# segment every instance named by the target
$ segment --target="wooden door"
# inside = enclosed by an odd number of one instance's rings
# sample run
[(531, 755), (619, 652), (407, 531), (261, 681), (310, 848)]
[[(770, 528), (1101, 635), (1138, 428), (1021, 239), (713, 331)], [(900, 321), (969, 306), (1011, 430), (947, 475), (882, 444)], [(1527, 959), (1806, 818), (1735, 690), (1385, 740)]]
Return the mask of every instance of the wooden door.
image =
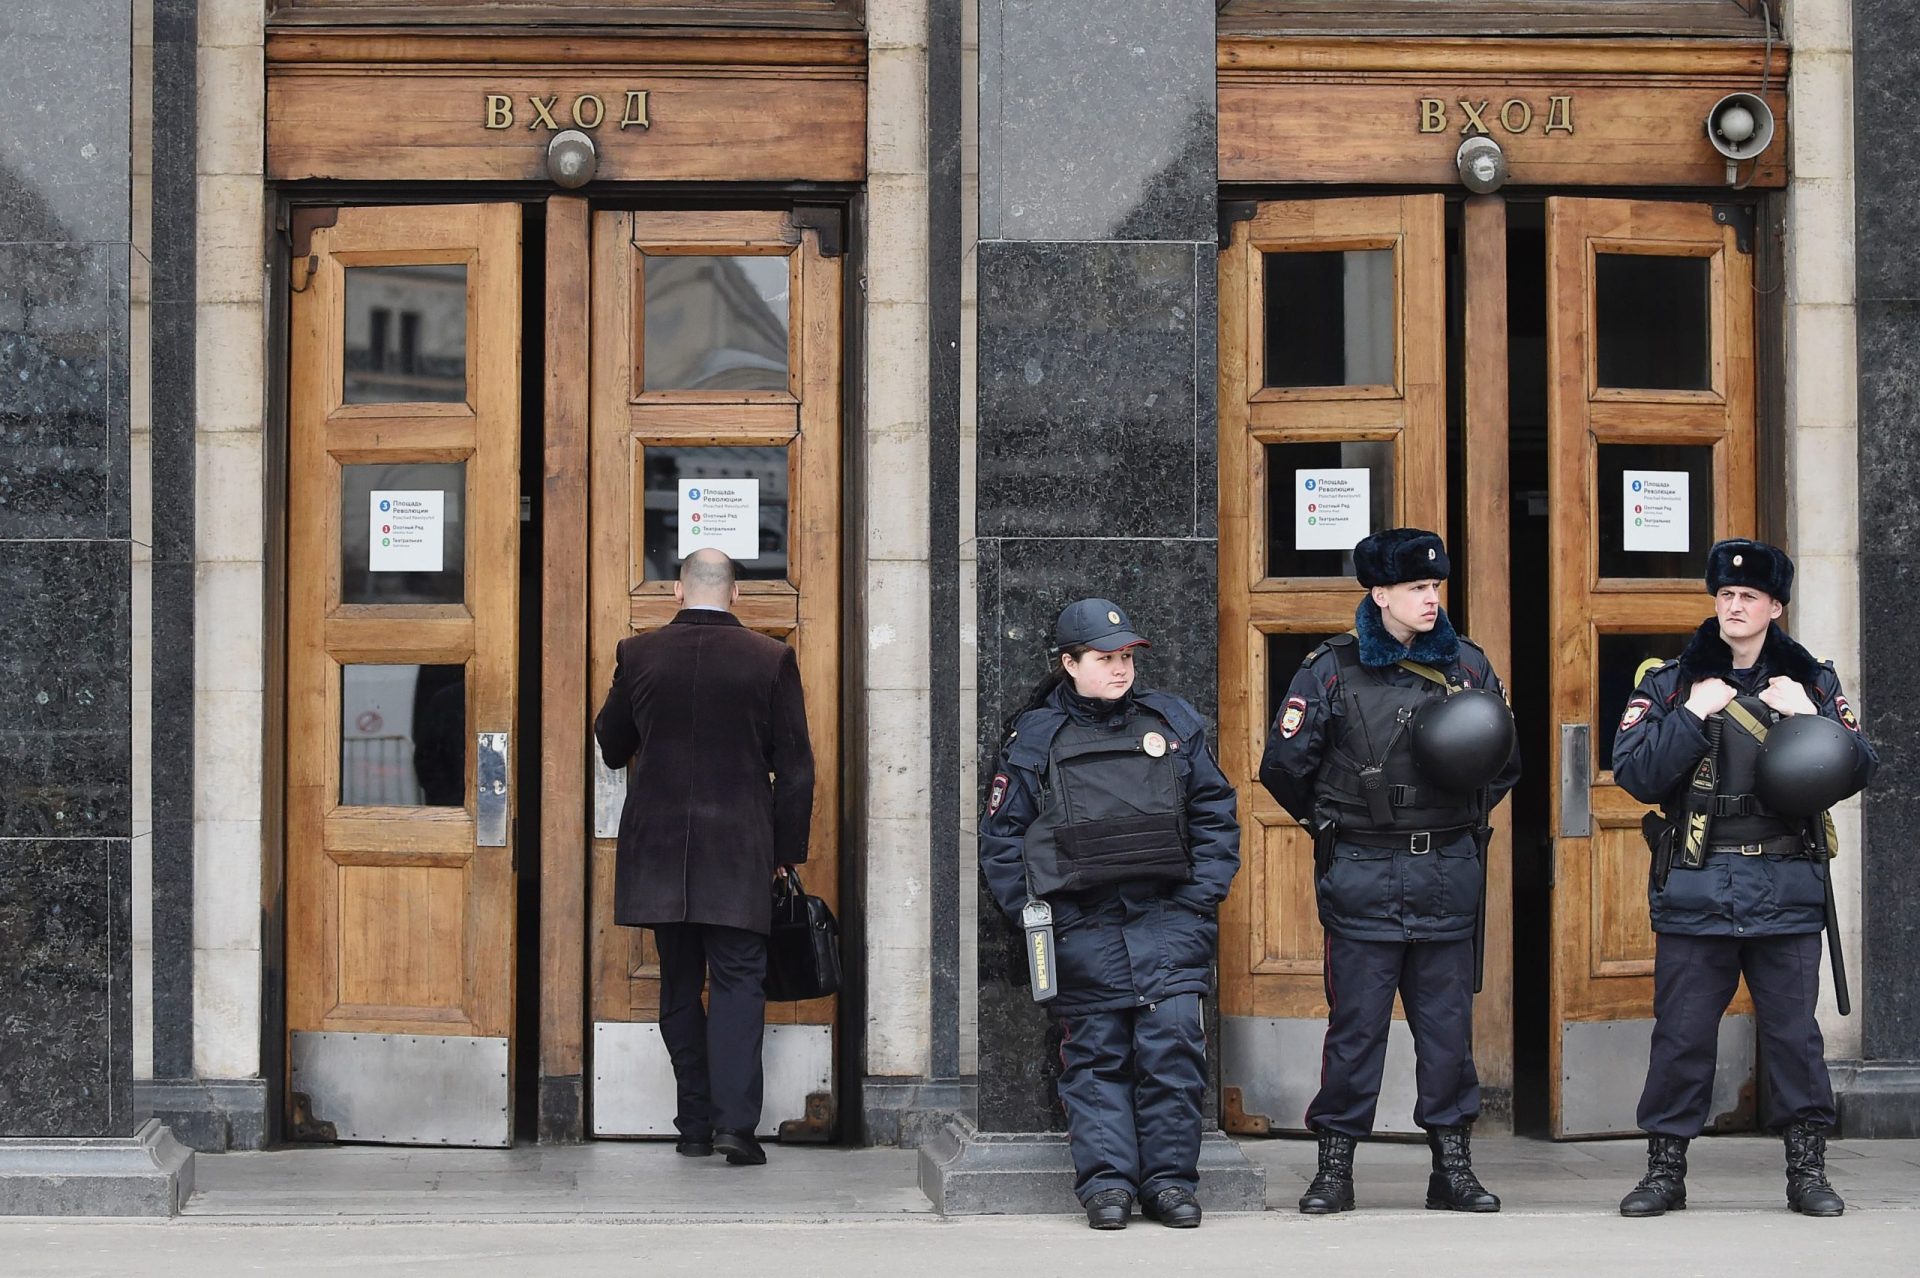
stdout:
[[(1222, 912), (1220, 965), (1225, 1123), (1233, 1131), (1299, 1130), (1316, 1083), (1327, 1008), (1309, 836), (1258, 784), (1257, 771), (1266, 736), (1301, 660), (1325, 637), (1349, 629), (1362, 594), (1353, 578), (1351, 547), (1370, 532), (1399, 524), (1445, 529), (1445, 230), (1441, 195), (1263, 203), (1252, 221), (1238, 224), (1220, 264), (1220, 557), (1221, 761), (1240, 796), (1243, 867)], [(1382, 1130), (1410, 1130), (1410, 1039), (1396, 1022), (1380, 1114)]]
[[(1709, 545), (1716, 538), (1755, 532), (1754, 298), (1752, 260), (1708, 205), (1555, 198), (1547, 213), (1551, 603), (1554, 822), (1550, 1071), (1552, 1126), (1557, 1137), (1633, 1132), (1651, 1032), (1654, 943), (1647, 907), (1648, 854), (1638, 826), (1645, 808), (1613, 783), (1609, 763), (1612, 740), (1643, 661), (1675, 655), (1712, 606), (1702, 584)], [(1752, 1009), (1743, 992), (1723, 1027), (1715, 1109), (1723, 1129), (1751, 1118)]]
[[(669, 623), (677, 610), (671, 589), (683, 551), (708, 524), (692, 523), (703, 481), (738, 494), (752, 481), (760, 542), (733, 553), (741, 572), (739, 616), (747, 626), (792, 644), (802, 673), (817, 777), (808, 863), (801, 870), (807, 889), (837, 906), (840, 611), (841, 261), (823, 253), (818, 233), (779, 213), (607, 213), (594, 219), (589, 602), (592, 690), (604, 698), (619, 640)], [(601, 771), (597, 784), (590, 897), (594, 1133), (601, 1135), (672, 1135), (675, 1098), (671, 1069), (658, 1033), (659, 979), (651, 932), (613, 923), (613, 869), (622, 780)], [(827, 1139), (832, 1125), (835, 999), (768, 1005), (764, 1130), (791, 1139)]]
[(293, 1128), (298, 1133), (393, 1143), (508, 1145), (515, 953), (511, 738), (514, 724), (519, 542), (520, 212), (514, 205), (341, 208), (292, 268), (289, 495), (287, 983)]

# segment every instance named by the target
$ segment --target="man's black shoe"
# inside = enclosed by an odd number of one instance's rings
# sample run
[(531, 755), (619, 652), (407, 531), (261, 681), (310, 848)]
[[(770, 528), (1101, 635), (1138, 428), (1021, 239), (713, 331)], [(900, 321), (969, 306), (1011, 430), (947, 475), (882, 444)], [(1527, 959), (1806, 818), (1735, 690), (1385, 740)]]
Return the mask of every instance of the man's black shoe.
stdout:
[(1133, 1204), (1133, 1196), (1123, 1189), (1109, 1189), (1094, 1194), (1084, 1203), (1089, 1227), (1096, 1230), (1120, 1230), (1126, 1228)]
[(688, 1157), (708, 1157), (714, 1153), (714, 1145), (711, 1137), (687, 1137), (683, 1136), (676, 1141), (675, 1149), (677, 1154)]
[(713, 1139), (713, 1148), (725, 1154), (727, 1163), (735, 1165), (762, 1165), (767, 1161), (765, 1151), (753, 1134), (748, 1132), (717, 1131)]
[(1158, 1220), (1163, 1226), (1180, 1229), (1196, 1228), (1201, 1224), (1202, 1210), (1193, 1193), (1184, 1187), (1171, 1186), (1141, 1200), (1142, 1215), (1149, 1219)]

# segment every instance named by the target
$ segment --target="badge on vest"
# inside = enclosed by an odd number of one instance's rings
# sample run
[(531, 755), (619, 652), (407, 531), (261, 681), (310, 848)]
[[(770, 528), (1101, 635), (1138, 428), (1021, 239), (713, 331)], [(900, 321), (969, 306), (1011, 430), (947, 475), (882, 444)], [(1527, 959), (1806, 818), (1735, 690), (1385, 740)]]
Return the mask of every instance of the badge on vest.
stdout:
[(1167, 753), (1168, 745), (1167, 740), (1161, 733), (1150, 731), (1144, 735), (1141, 741), (1141, 747), (1144, 752), (1151, 757), (1158, 758), (1162, 757)]
[(1838, 716), (1844, 726), (1856, 733), (1860, 733), (1860, 726), (1856, 715), (1843, 694), (1835, 694), (1835, 705)]
[(1009, 781), (1007, 774), (1002, 773), (995, 775), (992, 781), (988, 803), (988, 812), (990, 816), (996, 814), (1006, 797)]
[(1629, 701), (1618, 729), (1623, 732), (1631, 728), (1641, 720), (1651, 705), (1650, 698), (1636, 697)]
[(1306, 706), (1304, 699), (1300, 697), (1290, 697), (1286, 704), (1280, 725), (1282, 738), (1289, 739), (1296, 735), (1303, 723)]

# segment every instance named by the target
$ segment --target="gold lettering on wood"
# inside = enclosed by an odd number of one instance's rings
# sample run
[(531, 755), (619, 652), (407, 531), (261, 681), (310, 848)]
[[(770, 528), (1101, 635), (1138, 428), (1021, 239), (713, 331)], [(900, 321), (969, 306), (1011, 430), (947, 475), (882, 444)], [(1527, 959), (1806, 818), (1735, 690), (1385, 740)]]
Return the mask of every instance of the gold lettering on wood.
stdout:
[[(1544, 115), (1534, 103), (1517, 96), (1503, 100), (1497, 111), (1492, 109), (1493, 100), (1453, 99), (1465, 116), (1459, 131), (1462, 136), (1492, 135), (1494, 123), (1507, 135), (1520, 136), (1535, 130), (1538, 121), (1541, 135), (1575, 132), (1573, 116), (1574, 94), (1548, 95)], [(1423, 97), (1416, 100), (1419, 133), (1437, 134), (1446, 132), (1450, 126), (1450, 103), (1440, 98)]]
[(511, 127), (514, 117), (511, 97), (506, 94), (485, 94), (486, 119), (485, 128), (492, 130), (506, 129)]
[(1446, 114), (1444, 101), (1434, 98), (1424, 98), (1419, 101), (1420, 113), (1419, 131), (1424, 134), (1444, 132), (1446, 126)]
[(625, 107), (619, 127), (624, 130), (632, 125), (645, 129), (650, 128), (648, 113), (648, 92), (640, 90), (626, 90)]
[[(1531, 125), (1533, 115), (1532, 107), (1522, 99), (1512, 98), (1503, 104), (1500, 111), (1500, 123), (1509, 134), (1524, 134)], [(1519, 114), (1519, 122), (1515, 123), (1513, 113), (1517, 107)]]
[(1573, 119), (1573, 95), (1555, 95), (1549, 97), (1549, 112), (1542, 132), (1550, 134), (1560, 130), (1572, 136), (1575, 131)]
[(1486, 135), (1491, 132), (1481, 117), (1490, 105), (1490, 100), (1483, 100), (1477, 106), (1465, 99), (1458, 101), (1467, 118), (1460, 131), (1462, 135), (1480, 134)]
[[(582, 94), (575, 98), (572, 105), (572, 113), (574, 125), (579, 128), (589, 130), (598, 128), (604, 119), (605, 107), (601, 98), (593, 94)], [(590, 123), (586, 118), (586, 107), (590, 104), (593, 110), (593, 118)]]
[(528, 100), (535, 113), (535, 118), (528, 126), (530, 132), (544, 125), (549, 131), (557, 131), (559, 127), (551, 113), (560, 98), (557, 94), (543, 100), (537, 96), (530, 96)]

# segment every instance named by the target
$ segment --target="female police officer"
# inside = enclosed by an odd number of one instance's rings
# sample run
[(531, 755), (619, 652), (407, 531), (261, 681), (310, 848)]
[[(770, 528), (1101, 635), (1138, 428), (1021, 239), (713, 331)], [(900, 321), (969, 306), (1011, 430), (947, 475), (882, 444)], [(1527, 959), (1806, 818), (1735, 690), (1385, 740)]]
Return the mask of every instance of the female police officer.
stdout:
[(1766, 1095), (1768, 1126), (1785, 1129), (1788, 1205), (1807, 1216), (1839, 1216), (1845, 1205), (1824, 1174), (1825, 1131), (1835, 1123), (1836, 1111), (1815, 1010), (1827, 892), (1827, 851), (1819, 822), (1785, 815), (1767, 801), (1763, 743), (1781, 719), (1812, 714), (1840, 723), (1842, 789), (1864, 788), (1878, 762), (1830, 664), (1818, 662), (1776, 623), (1790, 597), (1794, 566), (1785, 552), (1764, 543), (1734, 538), (1711, 546), (1705, 580), (1716, 607), (1679, 656), (1644, 675), (1625, 709), (1611, 757), (1616, 781), (1639, 801), (1663, 804), (1668, 820), (1653, 827), (1656, 856), (1648, 894), (1656, 942), (1653, 1037), (1637, 1125), (1649, 1134), (1648, 1172), (1621, 1203), (1622, 1215), (1645, 1218), (1685, 1207), (1686, 1148), (1709, 1118), (1719, 1022), (1743, 974), (1753, 997), (1760, 1047), (1772, 1085)]
[(1216, 912), (1239, 865), (1236, 796), (1206, 747), (1204, 722), (1188, 701), (1134, 686), (1134, 649), (1146, 645), (1120, 607), (1103, 598), (1070, 604), (1056, 619), (1053, 651), (1057, 663), (1010, 723), (979, 828), (983, 875), (1002, 910), (1017, 919), (1043, 901), (1051, 908), (1057, 993), (1051, 1002), (1064, 1032), (1059, 1090), (1067, 1115), (1077, 1194), (1094, 1229), (1124, 1229), (1137, 1194), (1144, 1214), (1174, 1228), (1196, 1228), (1202, 1216), (1196, 1197), (1206, 1056), (1201, 1004), (1217, 939)]

